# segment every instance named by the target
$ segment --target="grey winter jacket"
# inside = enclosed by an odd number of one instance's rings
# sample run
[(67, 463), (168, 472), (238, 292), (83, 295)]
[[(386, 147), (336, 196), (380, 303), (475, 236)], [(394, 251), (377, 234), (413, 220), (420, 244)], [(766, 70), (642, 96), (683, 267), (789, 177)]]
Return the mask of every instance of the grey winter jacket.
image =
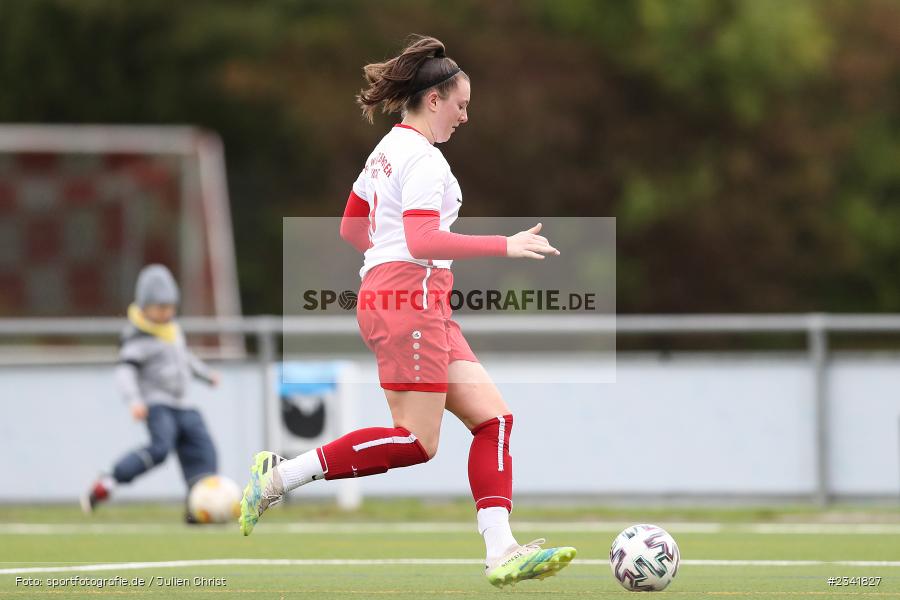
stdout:
[(129, 323), (122, 332), (120, 340), (120, 361), (116, 369), (116, 378), (119, 389), (127, 403), (142, 402), (147, 405), (161, 404), (179, 408), (192, 408), (186, 394), (192, 375), (211, 384), (211, 370), (187, 348), (183, 334), (179, 330), (173, 342), (167, 342)]

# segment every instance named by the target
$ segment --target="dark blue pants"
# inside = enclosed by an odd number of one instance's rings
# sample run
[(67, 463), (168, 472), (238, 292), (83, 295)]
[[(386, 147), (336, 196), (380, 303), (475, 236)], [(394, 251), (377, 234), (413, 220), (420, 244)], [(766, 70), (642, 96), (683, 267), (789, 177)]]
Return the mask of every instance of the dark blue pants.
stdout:
[(150, 435), (151, 441), (149, 445), (128, 453), (115, 464), (112, 475), (117, 482), (126, 483), (164, 462), (169, 453), (174, 450), (177, 454), (185, 481), (189, 488), (204, 476), (217, 473), (217, 460), (216, 451), (201, 414), (196, 409), (180, 409), (157, 405), (150, 405), (146, 422)]

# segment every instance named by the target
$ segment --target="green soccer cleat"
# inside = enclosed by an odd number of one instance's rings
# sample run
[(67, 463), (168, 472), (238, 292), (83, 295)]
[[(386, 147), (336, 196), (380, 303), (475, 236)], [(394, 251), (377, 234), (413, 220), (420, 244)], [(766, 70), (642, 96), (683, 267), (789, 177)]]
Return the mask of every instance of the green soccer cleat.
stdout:
[(556, 574), (563, 568), (567, 566), (576, 555), (577, 551), (572, 547), (556, 547), (543, 549), (539, 546), (544, 543), (545, 539), (537, 539), (523, 546), (512, 547), (508, 553), (485, 566), (485, 574), (492, 585), (499, 587), (530, 579), (537, 579), (541, 580)]
[(249, 536), (263, 512), (283, 499), (284, 491), (283, 481), (275, 468), (284, 458), (268, 451), (256, 453), (254, 463), (250, 468), (251, 478), (244, 490), (239, 521), (241, 531), (244, 536)]

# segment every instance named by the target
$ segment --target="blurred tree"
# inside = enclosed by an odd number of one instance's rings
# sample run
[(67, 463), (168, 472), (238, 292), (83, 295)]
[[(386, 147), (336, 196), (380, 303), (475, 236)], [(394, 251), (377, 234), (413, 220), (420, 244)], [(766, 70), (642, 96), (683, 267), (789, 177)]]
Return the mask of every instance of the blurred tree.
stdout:
[(243, 302), (246, 312), (280, 312), (281, 216), (339, 216), (349, 187), (369, 150), (394, 119), (382, 116), (372, 128), (361, 119), (352, 98), (362, 84), (361, 65), (393, 55), (411, 31), (439, 36), (472, 79), (471, 122), (443, 149), (466, 192), (466, 215), (618, 216), (618, 306), (624, 312), (859, 310), (900, 311), (900, 283), (895, 267), (900, 251), (900, 105), (896, 103), (900, 81), (900, 4), (889, 0), (687, 0), (441, 1), (283, 0), (253, 3), (236, 1), (0, 0), (0, 122), (192, 123), (219, 131), (226, 144)]

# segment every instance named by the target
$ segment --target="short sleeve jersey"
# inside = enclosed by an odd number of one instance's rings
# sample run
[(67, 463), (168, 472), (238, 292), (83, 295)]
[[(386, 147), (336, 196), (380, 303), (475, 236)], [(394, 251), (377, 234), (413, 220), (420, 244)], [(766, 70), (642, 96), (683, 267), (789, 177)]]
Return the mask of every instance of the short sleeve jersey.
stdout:
[(397, 124), (379, 143), (368, 157), (361, 173), (353, 185), (353, 192), (369, 204), (368, 231), (371, 247), (365, 252), (364, 263), (360, 272), (361, 278), (370, 268), (387, 262), (404, 261), (439, 268), (450, 268), (452, 260), (427, 260), (414, 258), (407, 247), (403, 224), (403, 214), (438, 214), (440, 221), (440, 230), (448, 231), (457, 218), (462, 202), (461, 189), (442, 153), (414, 128)]

